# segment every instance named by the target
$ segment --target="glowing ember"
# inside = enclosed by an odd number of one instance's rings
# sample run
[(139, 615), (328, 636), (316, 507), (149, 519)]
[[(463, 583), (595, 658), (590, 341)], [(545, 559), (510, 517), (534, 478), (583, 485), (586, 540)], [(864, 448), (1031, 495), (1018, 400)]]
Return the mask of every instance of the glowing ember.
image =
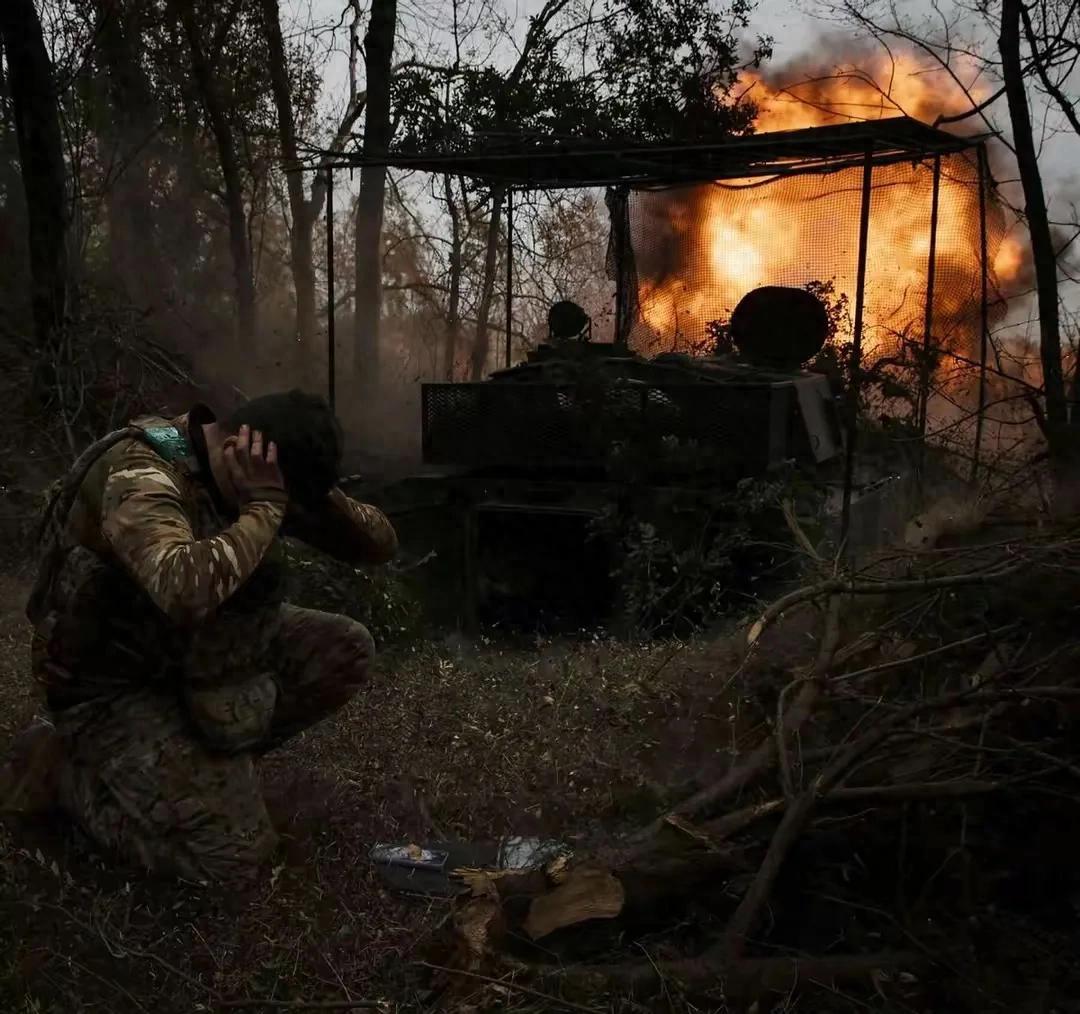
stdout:
[[(727, 319), (739, 299), (755, 286), (829, 282), (854, 301), (861, 191), (861, 168), (821, 176), (795, 176), (770, 181), (738, 180), (641, 198), (646, 218), (660, 216), (675, 227), (674, 248), (639, 257), (641, 310), (653, 336), (641, 335), (642, 343), (656, 347), (692, 349), (704, 346), (708, 322)], [(886, 166), (874, 172), (869, 235), (864, 346), (870, 354), (888, 352), (903, 337), (922, 340), (930, 234), (932, 170), (928, 164)], [(940, 75), (927, 75), (912, 63), (873, 67), (873, 74), (824, 74), (784, 87), (773, 87), (760, 77), (751, 78), (746, 95), (759, 105), (758, 133), (904, 115), (927, 121), (966, 108), (967, 98), (950, 91)], [(975, 154), (943, 157), (937, 242), (934, 341), (966, 350), (978, 315), (980, 278), (979, 208)], [(988, 231), (991, 266), (999, 278), (1011, 278), (1022, 268), (1022, 251), (1017, 241), (1002, 242), (1000, 212), (992, 206)], [(876, 82), (891, 80), (891, 98), (886, 100)]]

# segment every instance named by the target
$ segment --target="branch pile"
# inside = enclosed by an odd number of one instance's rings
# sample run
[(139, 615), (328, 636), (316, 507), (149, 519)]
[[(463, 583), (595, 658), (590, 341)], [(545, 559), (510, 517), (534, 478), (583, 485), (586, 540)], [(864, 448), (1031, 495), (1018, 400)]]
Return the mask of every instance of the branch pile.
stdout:
[(460, 871), (470, 890), (454, 912), (454, 954), (441, 974), (451, 984), (457, 973), (542, 986), (557, 1003), (606, 995), (645, 997), (678, 990), (700, 1002), (759, 1001), (813, 983), (831, 990), (871, 990), (899, 1010), (943, 1003), (951, 1010), (985, 1010), (999, 963), (1027, 961), (1025, 946), (1054, 927), (1053, 907), (1068, 897), (1054, 881), (1072, 875), (1080, 799), (1080, 747), (1069, 727), (1080, 698), (1077, 674), (1080, 538), (1063, 528), (952, 549), (880, 558), (860, 571), (843, 573), (836, 562), (816, 560), (816, 577), (762, 610), (743, 635), (745, 658), (738, 677), (744, 692), (760, 696), (770, 639), (796, 611), (814, 609), (820, 619), (810, 658), (772, 689), (776, 711), (755, 745), (739, 754), (719, 778), (702, 785), (648, 826), (536, 871)]

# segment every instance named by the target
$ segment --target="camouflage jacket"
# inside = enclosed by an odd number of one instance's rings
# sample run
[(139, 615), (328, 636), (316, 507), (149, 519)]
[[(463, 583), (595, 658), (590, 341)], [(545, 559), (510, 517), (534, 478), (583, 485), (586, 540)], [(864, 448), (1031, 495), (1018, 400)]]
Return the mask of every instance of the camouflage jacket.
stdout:
[(73, 703), (128, 684), (157, 667), (152, 656), (173, 651), (189, 630), (248, 593), (277, 535), (291, 536), (352, 565), (386, 563), (397, 551), (397, 537), (388, 519), (375, 507), (356, 502), (335, 487), (319, 510), (298, 510), (276, 489), (244, 506), (234, 519), (223, 514), (188, 436), (188, 416), (173, 419), (146, 417), (133, 422), (147, 438), (122, 440), (96, 459), (81, 484), (67, 519), (64, 540), (68, 562), (34, 634), (34, 674), (50, 691), (64, 687), (63, 701)]
[(184, 625), (202, 620), (224, 604), (255, 571), (278, 534), (294, 537), (346, 563), (379, 564), (391, 560), (397, 549), (396, 533), (387, 518), (375, 507), (354, 501), (337, 488), (333, 490), (320, 510), (302, 511), (288, 505), (284, 494), (273, 490), (244, 506), (237, 519), (231, 521), (219, 513), (188, 437), (186, 416), (172, 420), (149, 417), (134, 421), (147, 435), (152, 446), (137, 440), (121, 441), (95, 462), (80, 489), (68, 520), (68, 540), (120, 565), (161, 611), (175, 623)]

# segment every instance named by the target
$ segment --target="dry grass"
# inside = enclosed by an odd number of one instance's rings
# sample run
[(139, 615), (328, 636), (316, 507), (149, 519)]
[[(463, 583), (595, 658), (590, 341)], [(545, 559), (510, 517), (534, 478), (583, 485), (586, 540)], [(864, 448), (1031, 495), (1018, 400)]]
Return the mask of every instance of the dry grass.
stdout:
[(31, 713), (35, 704), (31, 683), (27, 677), (29, 642), (29, 629), (22, 611), (28, 591), (26, 584), (19, 579), (0, 574), (0, 699), (4, 704), (0, 708), (0, 741), (6, 744)]
[[(553, 835), (572, 840), (582, 852), (649, 821), (669, 803), (724, 773), (737, 755), (769, 734), (764, 721), (777, 715), (780, 691), (814, 655), (819, 639), (818, 613), (802, 607), (765, 632), (747, 669), (733, 643), (636, 646), (605, 641), (542, 643), (522, 647), (449, 639), (387, 654), (369, 685), (346, 710), (263, 761), (265, 792), (284, 843), (272, 871), (256, 890), (244, 896), (144, 877), (104, 861), (67, 829), (53, 825), (0, 827), (0, 1010), (22, 1013), (227, 1010), (220, 1001), (254, 998), (288, 1002), (383, 1001), (387, 1011), (547, 1011), (558, 1006), (512, 987), (454, 977), (453, 1000), (422, 962), (446, 962), (449, 904), (401, 897), (387, 892), (366, 859), (372, 841), (450, 837), (483, 842), (508, 833)], [(1080, 986), (1075, 909), (1076, 792), (1067, 769), (1046, 782), (1047, 796), (1019, 790), (977, 800), (824, 811), (794, 849), (768, 906), (762, 953), (860, 953), (916, 947), (936, 958), (936, 970), (916, 982), (875, 980), (876, 993), (782, 996), (766, 1010), (1065, 1012)], [(1065, 584), (1034, 575), (974, 594), (864, 602), (845, 616), (840, 664), (872, 706), (842, 695), (817, 711), (798, 739), (807, 756), (867, 731), (880, 701), (909, 698), (928, 679), (927, 693), (947, 691), (987, 654), (982, 642), (935, 655), (941, 645), (1011, 622), (1048, 683), (1069, 682), (1076, 653), (1074, 576)], [(597, 960), (662, 964), (696, 952), (723, 928), (723, 913), (714, 895), (678, 914), (678, 926), (605, 941)], [(27, 631), (20, 615), (25, 588), (11, 580), (0, 585), (0, 637), (10, 650), (0, 671), (0, 737), (8, 738), (31, 703), (24, 664)], [(709, 988), (689, 995), (670, 979), (648, 1005), (602, 992), (574, 999), (591, 1010), (733, 1011)], [(1069, 743), (1075, 712), (1044, 729), (1029, 711), (1019, 732), (1043, 749), (1057, 751)], [(1008, 752), (991, 739), (1011, 730), (995, 722), (985, 733), (988, 756), (979, 777), (992, 778)], [(941, 777), (971, 777), (972, 755), (950, 745)], [(892, 915), (901, 855), (908, 889), (902, 918)], [(724, 804), (734, 810), (780, 791), (758, 787)], [(760, 851), (770, 841), (767, 824), (743, 840)], [(886, 756), (865, 777), (887, 781), (893, 760)], [(891, 668), (899, 658), (922, 658), (922, 668)], [(862, 629), (878, 629), (881, 638), (862, 643)]]
[[(526, 650), (452, 640), (387, 656), (366, 690), (342, 713), (264, 760), (265, 793), (284, 845), (272, 873), (255, 893), (242, 897), (171, 882), (153, 881), (107, 863), (67, 828), (24, 824), (0, 829), (0, 925), (9, 927), (0, 1009), (24, 1012), (99, 1010), (172, 1012), (214, 1009), (214, 999), (248, 997), (317, 1001), (384, 998), (392, 1009), (422, 1009), (428, 973), (412, 964), (427, 954), (446, 922), (447, 904), (403, 899), (385, 891), (365, 858), (372, 842), (444, 835), (482, 842), (508, 833), (560, 835), (583, 844), (648, 819), (692, 773), (728, 764), (733, 746), (757, 724), (753, 707), (719, 691), (728, 661), (722, 650), (670, 645), (540, 644)], [(0, 748), (27, 716), (30, 700), (25, 664), (27, 629), (20, 616), (25, 587), (8, 581), (0, 617), (0, 636), (5, 642)], [(535, 1005), (536, 1001), (477, 983), (477, 996)]]

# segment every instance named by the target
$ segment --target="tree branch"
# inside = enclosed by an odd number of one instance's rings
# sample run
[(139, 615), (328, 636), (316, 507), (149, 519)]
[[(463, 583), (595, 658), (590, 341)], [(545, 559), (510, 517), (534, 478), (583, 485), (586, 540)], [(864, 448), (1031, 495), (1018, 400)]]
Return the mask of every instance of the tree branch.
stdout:
[(1052, 82), (1047, 72), (1044, 59), (1039, 56), (1038, 41), (1030, 15), (1025, 4), (1020, 3), (1020, 13), (1025, 33), (1032, 55), (1032, 63), (1041, 83), (1045, 89), (1054, 99), (1076, 133), (1080, 136), (1080, 120), (1073, 105), (1067, 98), (1058, 86)]

